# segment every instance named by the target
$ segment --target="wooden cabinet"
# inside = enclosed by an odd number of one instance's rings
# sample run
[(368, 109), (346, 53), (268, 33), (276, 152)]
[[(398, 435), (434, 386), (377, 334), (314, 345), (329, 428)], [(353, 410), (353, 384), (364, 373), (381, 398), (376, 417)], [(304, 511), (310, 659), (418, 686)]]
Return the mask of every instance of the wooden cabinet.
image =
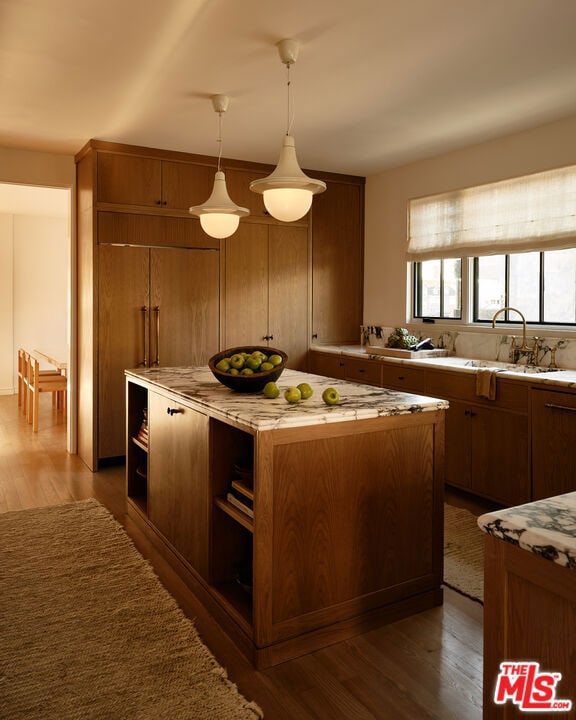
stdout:
[(212, 190), (216, 166), (204, 165), (196, 163), (174, 161), (151, 156), (108, 152), (104, 151), (97, 154), (97, 202), (187, 211), (191, 206), (203, 203), (209, 196)]
[(403, 364), (382, 363), (382, 386), (407, 392), (425, 393), (426, 389), (425, 382), (425, 370), (417, 367), (409, 367)]
[(528, 700), (537, 699), (529, 692), (536, 689), (527, 686), (527, 693), (519, 692), (514, 703), (510, 697), (504, 704), (494, 704), (494, 693), (501, 663), (506, 662), (525, 663), (530, 661), (539, 663), (542, 673), (559, 673), (561, 677), (556, 688), (556, 701), (569, 699), (573, 704), (576, 697), (576, 657), (573, 640), (576, 629), (576, 587), (574, 581), (574, 571), (498, 538), (487, 535), (484, 548), (485, 582), (484, 623), (483, 720), (510, 720), (525, 717), (570, 717), (574, 712), (533, 711), (524, 713), (515, 703), (523, 695)]
[(338, 379), (345, 379), (345, 357), (338, 353), (322, 352), (313, 350), (309, 352), (309, 372), (328, 377), (332, 377)]
[(208, 578), (208, 533), (209, 493), (208, 470), (208, 417), (203, 414), (184, 405), (174, 398), (157, 392), (148, 392), (149, 433), (148, 516), (150, 521), (186, 562), (202, 577)]
[(530, 462), (530, 434), (528, 408), (529, 400), (529, 386), (499, 379), (497, 381), (497, 396), (495, 400), (489, 400), (475, 395), (476, 378), (474, 374), (430, 370), (426, 370), (425, 394), (450, 400), (450, 405), (446, 417), (446, 483), (507, 506), (520, 504), (531, 501)]
[(202, 365), (218, 350), (219, 282), (219, 253), (212, 250), (130, 247), (100, 245), (98, 249), (99, 266), (98, 385), (98, 459), (124, 456), (125, 437), (124, 369), (142, 366)]
[(371, 385), (382, 386), (382, 362), (367, 359), (346, 357), (344, 363), (345, 379), (351, 381), (365, 383)]
[(313, 258), (312, 263), (313, 288), (312, 335), (315, 342), (322, 344), (344, 344), (357, 341), (362, 321), (363, 301), (364, 185), (356, 177), (353, 182), (327, 182), (327, 191), (314, 197), (312, 213)]
[[(184, 397), (167, 387), (159, 387), (146, 370), (127, 373), (129, 446), (137, 434), (144, 406), (148, 409), (149, 445), (143, 452), (148, 467), (146, 480), (142, 482), (142, 457), (128, 453), (128, 514), (147, 531), (154, 530), (158, 548), (259, 668), (278, 663), (442, 602), (443, 411), (436, 411), (270, 429), (237, 417), (230, 424), (223, 419), (222, 407), (204, 398), (200, 409), (191, 392)], [(239, 509), (228, 500), (231, 483), (240, 475), (254, 489), (251, 513)]]
[(225, 279), (225, 347), (267, 344), (285, 351), (288, 355), (288, 367), (295, 369), (306, 369), (309, 332), (309, 286), (308, 263), (309, 249), (308, 230), (305, 226), (254, 224), (241, 224), (235, 235), (225, 241), (226, 262)]
[(522, 504), (531, 500), (528, 419), (527, 415), (450, 400), (450, 407), (447, 413), (446, 426), (446, 484), (464, 489), (474, 494), (507, 506)]
[(546, 389), (533, 389), (532, 394), (532, 458), (533, 480), (533, 499), (537, 500), (574, 491), (576, 487), (576, 394)]

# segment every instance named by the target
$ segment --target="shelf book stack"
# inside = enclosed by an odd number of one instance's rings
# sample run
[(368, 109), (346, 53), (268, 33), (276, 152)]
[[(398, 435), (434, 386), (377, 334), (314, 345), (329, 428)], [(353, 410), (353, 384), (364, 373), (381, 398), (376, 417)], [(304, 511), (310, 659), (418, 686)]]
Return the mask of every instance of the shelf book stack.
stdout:
[(254, 517), (254, 497), (252, 477), (252, 472), (236, 467), (237, 477), (230, 482), (226, 498), (228, 502), (252, 518)]
[(146, 407), (143, 411), (143, 419), (140, 428), (138, 432), (137, 437), (140, 443), (146, 447), (148, 447), (148, 435), (147, 412)]

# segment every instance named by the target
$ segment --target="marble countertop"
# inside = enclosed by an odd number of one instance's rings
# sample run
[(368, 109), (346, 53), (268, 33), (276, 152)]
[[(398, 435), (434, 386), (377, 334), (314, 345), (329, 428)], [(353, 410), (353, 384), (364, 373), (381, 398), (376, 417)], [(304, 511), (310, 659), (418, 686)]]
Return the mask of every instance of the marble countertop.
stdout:
[[(316, 345), (309, 348), (314, 351), (327, 352), (356, 358), (361, 357), (391, 364), (399, 364), (414, 367), (431, 367), (465, 373), (477, 373), (479, 369), (493, 368), (489, 360), (480, 360), (469, 358), (451, 356), (447, 357), (425, 358), (398, 358), (369, 353), (364, 346), (358, 345), (342, 346)], [(568, 369), (561, 369), (544, 372), (524, 372), (520, 364), (517, 371), (498, 367), (495, 371), (504, 378), (559, 387), (566, 387), (576, 389), (576, 370)], [(480, 362), (484, 364), (482, 368), (466, 364), (473, 362)]]
[[(212, 416), (234, 421), (246, 427), (257, 431), (363, 419), (447, 409), (448, 401), (350, 382), (292, 370), (285, 370), (277, 382), (281, 392), (280, 398), (267, 399), (261, 393), (245, 394), (236, 393), (218, 382), (207, 367), (178, 367), (174, 368), (156, 368), (125, 371), (128, 378), (135, 378), (157, 388), (169, 391), (199, 410), (209, 410)], [(286, 403), (281, 390), (303, 382), (309, 383), (314, 391), (313, 397), (295, 404)], [(322, 391), (328, 387), (334, 387), (340, 394), (340, 403), (330, 407), (322, 401)]]
[(478, 518), (478, 525), (486, 533), (518, 546), (528, 551), (568, 568), (576, 568), (576, 491), (566, 494), (541, 500), (511, 508), (487, 513)]

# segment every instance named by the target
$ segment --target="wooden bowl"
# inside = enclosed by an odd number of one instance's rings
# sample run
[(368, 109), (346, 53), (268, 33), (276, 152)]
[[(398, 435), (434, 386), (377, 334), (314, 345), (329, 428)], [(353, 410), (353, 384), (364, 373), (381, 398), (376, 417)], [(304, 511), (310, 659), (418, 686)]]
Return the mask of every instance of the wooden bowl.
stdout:
[[(213, 356), (208, 362), (209, 368), (217, 380), (228, 388), (240, 393), (253, 393), (262, 391), (265, 385), (269, 382), (276, 381), (280, 376), (286, 366), (288, 358), (287, 354), (280, 350), (268, 347), (258, 346), (245, 346), (228, 349), (220, 352)], [(259, 350), (268, 356), (276, 354), (282, 357), (282, 363), (270, 370), (262, 372), (256, 372), (252, 375), (233, 375), (219, 370), (215, 367), (221, 359), (229, 357), (236, 353), (245, 352), (249, 354), (257, 350)]]

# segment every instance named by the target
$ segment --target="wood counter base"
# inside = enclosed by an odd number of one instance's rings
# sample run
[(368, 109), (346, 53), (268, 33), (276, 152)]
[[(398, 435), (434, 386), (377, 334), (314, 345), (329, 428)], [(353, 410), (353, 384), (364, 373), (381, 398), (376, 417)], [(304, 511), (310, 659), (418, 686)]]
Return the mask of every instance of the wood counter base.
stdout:
[[(143, 407), (148, 409), (149, 443), (145, 451), (128, 441), (128, 510), (178, 572), (258, 668), (270, 666), (324, 647), (383, 624), (442, 603), (444, 410), (419, 411), (368, 418), (261, 430), (227, 419), (176, 394), (130, 380), (128, 384), (128, 437), (135, 437)], [(238, 509), (226, 499), (238, 467), (252, 467), (253, 516)]]
[[(573, 569), (566, 568), (503, 540), (487, 535), (485, 541), (484, 665), (483, 720), (510, 720), (530, 715), (550, 717), (572, 717), (576, 703), (576, 575)], [(541, 672), (563, 674), (556, 687), (556, 700), (570, 699), (573, 705), (572, 713), (552, 712), (524, 712), (509, 700), (503, 705), (494, 704), (494, 693), (501, 662), (539, 662)]]

